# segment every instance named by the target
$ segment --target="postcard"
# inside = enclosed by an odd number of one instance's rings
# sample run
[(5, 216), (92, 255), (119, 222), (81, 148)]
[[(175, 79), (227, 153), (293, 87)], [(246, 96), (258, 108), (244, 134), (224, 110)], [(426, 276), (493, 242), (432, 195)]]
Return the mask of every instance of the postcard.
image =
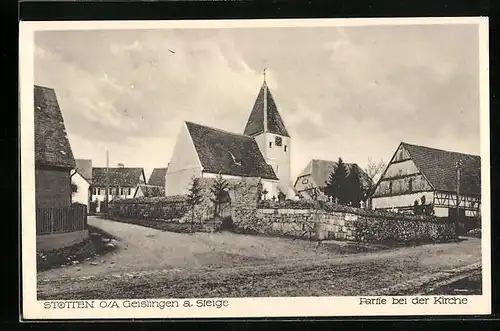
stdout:
[(20, 23), (20, 100), (22, 264), (22, 318), (28, 320), (78, 319), (217, 318), (435, 315), (478, 315), (491, 313), (488, 18), (483, 17), (441, 18), (141, 21), (24, 21)]

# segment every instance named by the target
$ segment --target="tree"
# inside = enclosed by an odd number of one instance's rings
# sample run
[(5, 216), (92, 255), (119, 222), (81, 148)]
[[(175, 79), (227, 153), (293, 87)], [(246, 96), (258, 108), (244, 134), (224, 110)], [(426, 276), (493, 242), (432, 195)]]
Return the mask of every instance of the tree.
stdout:
[(350, 170), (347, 179), (348, 184), (347, 187), (347, 201), (354, 207), (360, 208), (360, 202), (365, 199), (365, 195), (366, 193), (362, 184), (360, 177), (360, 172), (357, 166), (353, 165)]
[(210, 189), (213, 197), (210, 199), (214, 204), (214, 218), (217, 218), (219, 215), (220, 210), (219, 210), (222, 203), (227, 197), (228, 191), (227, 193), (227, 188), (229, 184), (222, 176), (221, 174), (218, 174), (213, 184)]
[(195, 208), (202, 200), (201, 188), (199, 178), (192, 177), (191, 183), (187, 197), (187, 202), (191, 209), (192, 214), (191, 223), (191, 231), (195, 230), (194, 229), (195, 215)]
[(381, 159), (378, 163), (374, 161), (371, 157), (368, 157), (368, 161), (367, 166), (364, 170), (365, 172), (371, 180), (375, 183), (379, 178), (386, 166), (386, 163), (382, 160)]
[(330, 197), (338, 199), (338, 203), (342, 204), (346, 204), (348, 201), (348, 185), (349, 187), (348, 178), (348, 171), (346, 166), (341, 157), (337, 163), (330, 175), (325, 188), (325, 194)]

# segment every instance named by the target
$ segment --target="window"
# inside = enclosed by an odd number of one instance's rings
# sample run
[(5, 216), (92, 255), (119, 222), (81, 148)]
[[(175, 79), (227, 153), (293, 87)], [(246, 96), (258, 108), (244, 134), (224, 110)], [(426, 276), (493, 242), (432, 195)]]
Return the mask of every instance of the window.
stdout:
[(392, 194), (392, 182), (389, 182), (389, 193)]
[(412, 191), (413, 189), (413, 180), (411, 177), (409, 180), (408, 187), (409, 191)]
[(288, 151), (287, 150), (287, 146), (285, 144), (284, 148), (284, 152)]
[(275, 138), (275, 145), (278, 146), (282, 146), (282, 138), (283, 137), (277, 136)]
[(120, 195), (123, 195), (124, 193), (124, 192), (123, 188), (120, 188)]
[(308, 180), (309, 179), (305, 178), (302, 180), (302, 184), (308, 184)]
[(97, 195), (97, 188), (93, 188), (92, 190), (92, 194), (95, 195)]
[(102, 188), (100, 190), (100, 194), (98, 195), (105, 195), (106, 194), (106, 190)]
[(272, 142), (269, 142), (269, 148), (273, 147), (272, 146)]
[(279, 170), (279, 165), (277, 165), (276, 168), (276, 174), (278, 174)]
[(131, 195), (131, 188), (129, 187), (127, 191), (128, 195)]

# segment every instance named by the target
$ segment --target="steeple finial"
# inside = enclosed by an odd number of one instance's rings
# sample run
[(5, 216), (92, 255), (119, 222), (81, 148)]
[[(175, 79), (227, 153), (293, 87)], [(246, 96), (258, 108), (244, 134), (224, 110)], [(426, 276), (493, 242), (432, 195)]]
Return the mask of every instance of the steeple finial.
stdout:
[(265, 83), (266, 81), (266, 72), (267, 68), (264, 68), (263, 71), (263, 79)]

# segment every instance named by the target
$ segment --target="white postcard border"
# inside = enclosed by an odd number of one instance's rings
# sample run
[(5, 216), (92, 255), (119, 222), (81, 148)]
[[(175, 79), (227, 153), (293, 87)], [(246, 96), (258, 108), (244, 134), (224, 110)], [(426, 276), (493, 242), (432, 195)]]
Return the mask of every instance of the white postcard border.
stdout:
[[(203, 318), (226, 317), (285, 317), (308, 316), (358, 316), (419, 315), (478, 315), (491, 313), (490, 191), (489, 100), (489, 64), (488, 20), (485, 16), (456, 18), (395, 18), (345, 19), (224, 20), (177, 21), (93, 21), (21, 22), (19, 43), (20, 107), (21, 173), (22, 253), (22, 306), (24, 319), (75, 319), (138, 318)], [(44, 30), (144, 29), (189, 28), (240, 28), (303, 27), (334, 26), (338, 27), (376, 25), (414, 25), (417, 24), (478, 24), (480, 63), (481, 161), (482, 185), (482, 252), (483, 294), (478, 296), (462, 296), (468, 299), (468, 304), (420, 304), (392, 305), (390, 301), (391, 297), (385, 297), (389, 303), (385, 305), (359, 305), (359, 297), (291, 297), (269, 298), (227, 298), (228, 306), (219, 308), (196, 308), (196, 299), (189, 299), (195, 307), (182, 307), (183, 299), (179, 299), (180, 308), (124, 308), (125, 300), (86, 300), (93, 303), (94, 308), (54, 309), (47, 307), (61, 302), (47, 301), (37, 301), (36, 249), (34, 176), (34, 111), (33, 107), (34, 65), (34, 32)], [(414, 296), (406, 298), (411, 302)]]

